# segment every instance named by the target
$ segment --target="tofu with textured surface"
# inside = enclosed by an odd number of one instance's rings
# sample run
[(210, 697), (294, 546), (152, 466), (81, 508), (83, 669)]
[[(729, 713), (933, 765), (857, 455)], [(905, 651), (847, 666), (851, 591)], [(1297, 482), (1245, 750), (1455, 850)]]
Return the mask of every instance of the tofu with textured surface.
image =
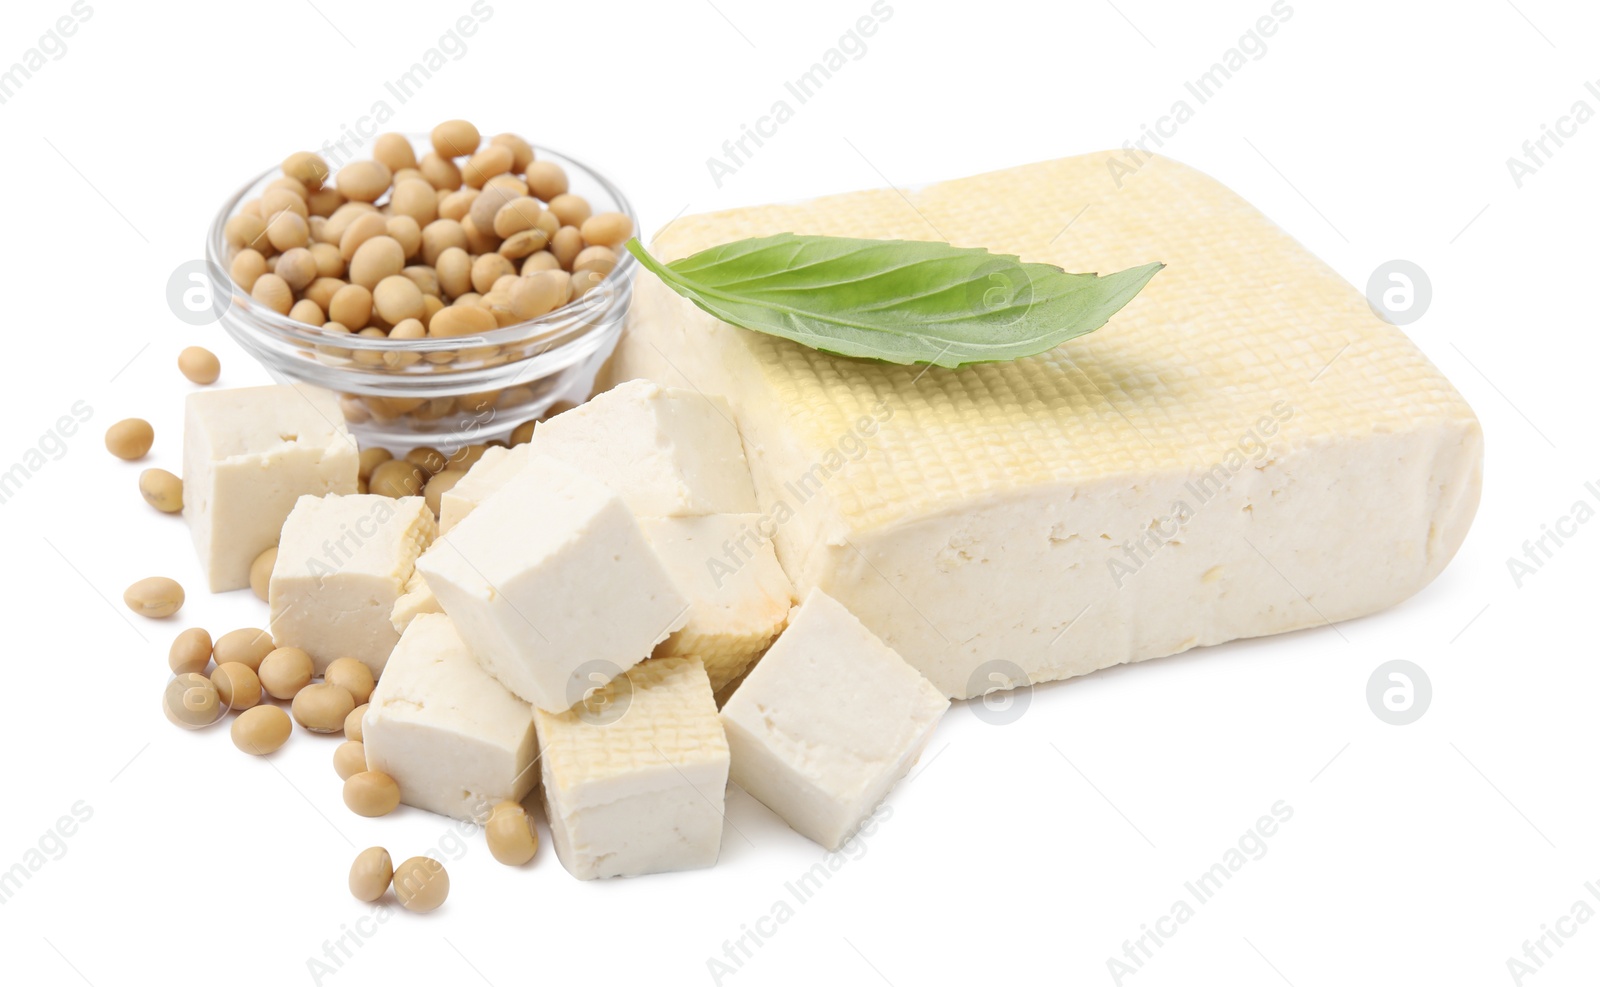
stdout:
[(509, 692), (481, 668), (446, 615), (421, 613), (408, 625), (372, 695), (363, 722), (363, 741), (369, 770), (380, 771), (396, 779), (403, 803), (459, 819), (484, 823), (494, 805), (504, 800), (521, 801), (538, 779), (532, 707)]
[(347, 430), (336, 397), (330, 392), (298, 384), (206, 390), (191, 393), (186, 400), (183, 448), (183, 511), (212, 593), (249, 587), (249, 569), (257, 556), (278, 543), (280, 530), (300, 495), (356, 494), (359, 468), (357, 444)]
[(622, 384), (582, 405), (540, 423), (527, 445), (531, 456), (547, 455), (585, 472), (616, 490), (638, 516), (691, 516), (718, 513), (746, 513), (755, 510), (755, 497), (737, 429), (726, 403), (687, 389), (661, 387), (646, 380)]
[(855, 616), (827, 594), (814, 589), (792, 615), (786, 630), (723, 706), (721, 716), (731, 754), (731, 778), (802, 834), (831, 850), (838, 849), (915, 763), (950, 702), (905, 660), (873, 635)]
[(280, 545), (269, 583), (270, 632), (277, 647), (298, 647), (309, 653), (319, 674), (338, 657), (355, 657), (379, 674), (400, 636), (390, 618), (399, 599), (406, 593), (418, 556), (432, 542), (438, 528), (422, 497), (389, 498), (384, 495), (301, 496), (283, 526)]
[(793, 601), (791, 586), (775, 556), (769, 537), (762, 533), (760, 516), (753, 514), (720, 514), (695, 517), (637, 519), (656, 556), (690, 604), (686, 624), (655, 648), (654, 657), (693, 655), (703, 660), (713, 691), (720, 691), (754, 662), (783, 628)]
[(535, 711), (545, 801), (555, 850), (565, 869), (582, 880), (712, 867), (719, 853), (730, 755), (702, 663), (690, 656), (645, 661), (594, 692), (586, 702), (562, 713)]
[(676, 219), (651, 248), (665, 262), (732, 239), (788, 232), (879, 238), (948, 239), (1078, 271), (1112, 271), (1160, 260), (1169, 266), (1103, 328), (1035, 358), (949, 370), (839, 358), (718, 321), (652, 278), (642, 278), (606, 379), (646, 378), (727, 398), (737, 418), (763, 513), (778, 519), (777, 554), (798, 592), (828, 590), (949, 696), (974, 697), (990, 687), (985, 665), (1000, 658), (1035, 683), (1239, 638), (1287, 631), (1365, 615), (1403, 601), (1435, 577), (1461, 545), (1480, 498), (1483, 436), (1471, 409), (1403, 332), (1376, 317), (1361, 294), (1223, 184), (1159, 156), (1114, 182), (1107, 153), (1047, 162), (902, 192), (888, 189)]
[(608, 678), (649, 657), (655, 646), (684, 624), (689, 606), (652, 552), (631, 512), (616, 493), (596, 480), (556, 460), (537, 457), (419, 557), (417, 568), (484, 667), (516, 695), (545, 710), (564, 711), (594, 685), (588, 675), (598, 671)]

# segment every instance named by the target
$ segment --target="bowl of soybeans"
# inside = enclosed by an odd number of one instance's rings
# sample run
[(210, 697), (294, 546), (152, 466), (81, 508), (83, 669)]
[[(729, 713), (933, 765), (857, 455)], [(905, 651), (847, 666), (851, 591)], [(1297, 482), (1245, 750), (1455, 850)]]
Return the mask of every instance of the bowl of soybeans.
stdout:
[(348, 143), (320, 152), (295, 151), (240, 189), (219, 211), (208, 236), (207, 263), (226, 331), (277, 377), (338, 392), (347, 423), (365, 446), (453, 448), (502, 438), (584, 387), (615, 342), (630, 301), (636, 262), (622, 245), (637, 232), (637, 219), (623, 194), (601, 174), (568, 155), (533, 145), (517, 134), (484, 135), (469, 121), (451, 119), (426, 134), (385, 133), (349, 154)]

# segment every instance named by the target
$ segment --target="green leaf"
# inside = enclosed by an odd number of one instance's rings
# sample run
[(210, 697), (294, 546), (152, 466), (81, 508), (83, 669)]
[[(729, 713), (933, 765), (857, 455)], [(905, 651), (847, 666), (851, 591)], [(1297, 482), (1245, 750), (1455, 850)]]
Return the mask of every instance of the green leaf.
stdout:
[(678, 293), (725, 323), (781, 337), (835, 355), (871, 358), (899, 364), (931, 364), (950, 369), (969, 364), (1013, 360), (1046, 352), (1063, 342), (1099, 329), (1165, 265), (1157, 262), (1110, 275), (1072, 274), (1050, 265), (1024, 262), (1017, 257), (935, 242), (804, 236), (787, 233), (723, 244), (670, 263), (660, 263), (634, 238), (625, 247), (647, 268)]

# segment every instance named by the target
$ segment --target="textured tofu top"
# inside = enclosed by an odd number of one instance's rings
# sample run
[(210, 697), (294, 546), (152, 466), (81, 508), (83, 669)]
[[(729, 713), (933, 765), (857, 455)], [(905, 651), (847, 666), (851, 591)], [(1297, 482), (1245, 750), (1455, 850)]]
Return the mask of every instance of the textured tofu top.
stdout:
[(612, 782), (640, 775), (659, 774), (666, 784), (682, 784), (680, 771), (690, 766), (728, 762), (728, 748), (704, 667), (697, 657), (650, 659), (635, 666), (598, 691), (588, 708), (596, 712), (587, 715), (582, 705), (557, 714), (535, 709), (535, 721), (548, 778), (565, 790), (590, 782)]
[(690, 384), (733, 399), (771, 391), (782, 421), (757, 423), (782, 430), (804, 460), (820, 461), (866, 416), (889, 413), (858, 458), (848, 458), (826, 486), (843, 520), (857, 529), (913, 518), (1042, 480), (1078, 483), (1163, 470), (1207, 469), (1280, 401), (1293, 411), (1275, 442), (1293, 445), (1453, 423), (1475, 431), (1472, 412), (1455, 390), (1401, 331), (1375, 317), (1361, 293), (1228, 188), (1194, 169), (1157, 157), (1117, 187), (1101, 154), (1035, 164), (907, 191), (886, 189), (680, 218), (655, 238), (657, 256), (672, 260), (718, 243), (781, 232), (933, 240), (987, 248), (1074, 271), (1106, 273), (1158, 260), (1169, 266), (1104, 327), (1036, 358), (950, 370), (832, 357), (784, 340), (727, 326), (671, 292), (654, 277), (640, 276), (629, 331), (661, 349)]

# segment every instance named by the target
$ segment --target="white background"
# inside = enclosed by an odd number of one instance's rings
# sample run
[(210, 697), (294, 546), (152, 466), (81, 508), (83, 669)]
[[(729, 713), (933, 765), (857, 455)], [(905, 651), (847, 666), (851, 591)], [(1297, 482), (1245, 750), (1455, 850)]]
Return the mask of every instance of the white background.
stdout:
[[(270, 761), (243, 757), (221, 731), (182, 733), (159, 714), (167, 644), (180, 627), (261, 624), (266, 607), (246, 592), (207, 596), (182, 523), (148, 510), (135, 490), (142, 467), (180, 465), (181, 347), (202, 342), (222, 355), (226, 387), (267, 379), (216, 329), (184, 326), (166, 308), (168, 274), (200, 254), (204, 230), (227, 192), (292, 149), (316, 146), (387, 98), (401, 130), (460, 115), (590, 159), (631, 194), (649, 233), (677, 214), (893, 183), (904, 186), (1120, 145), (1160, 115), (1270, 8), (1270, 0), (892, 3), (892, 14), (855, 59), (719, 189), (705, 164), (865, 13), (870, 0), (521, 4), (500, 0), (464, 51), (403, 106), (382, 87), (437, 42), (470, 3), (90, 3), (92, 16), (0, 110), (6, 222), (0, 242), (12, 400), (0, 432), (0, 469), (20, 460), (81, 399), (94, 417), (3, 506), (5, 684), (0, 870), (53, 851), (0, 911), (0, 977), (9, 983), (315, 983), (308, 961), (373, 911), (344, 890), (354, 851), (382, 843), (399, 858), (435, 849), (448, 860), (453, 894), (432, 916), (388, 909), (326, 983), (713, 983), (707, 965), (822, 854), (737, 789), (717, 869), (624, 881), (574, 882), (546, 846), (527, 869), (496, 865), (476, 835), (416, 809), (367, 820), (346, 811), (329, 761), (334, 744), (299, 733)], [(1037, 689), (1024, 716), (1001, 728), (953, 707), (886, 824), (725, 983), (1114, 983), (1107, 965), (1280, 799), (1294, 817), (1125, 984), (1514, 984), (1507, 960), (1573, 908), (1600, 873), (1594, 758), (1599, 665), (1593, 634), (1600, 523), (1589, 523), (1519, 588), (1505, 565), (1600, 482), (1594, 427), (1597, 121), (1584, 126), (1518, 189), (1505, 161), (1582, 98), (1598, 112), (1600, 11), (1574, 0), (1467, 0), (1461, 3), (1290, 0), (1294, 16), (1166, 148), (1238, 190), (1359, 287), (1380, 262), (1406, 257), (1432, 276), (1433, 306), (1408, 330), (1482, 417), (1489, 451), (1482, 508), (1461, 554), (1433, 585), (1392, 611), (1337, 627), (1218, 647)], [(1412, 726), (1385, 725), (1364, 698), (1373, 669), (1396, 657), (1418, 662), (1433, 682), (1432, 707)], [(1581, 926), (1526, 984), (1586, 984), (1600, 971), (1600, 919)], [(151, 623), (120, 606), (124, 586), (154, 572), (181, 579), (192, 598), (176, 620)], [(20, 56), (70, 4), (13, 0), (0, 11), (0, 66)], [(133, 414), (156, 424), (157, 446), (145, 463), (116, 462), (101, 447), (104, 427)], [(78, 802), (93, 815), (60, 845), (46, 835)]]

